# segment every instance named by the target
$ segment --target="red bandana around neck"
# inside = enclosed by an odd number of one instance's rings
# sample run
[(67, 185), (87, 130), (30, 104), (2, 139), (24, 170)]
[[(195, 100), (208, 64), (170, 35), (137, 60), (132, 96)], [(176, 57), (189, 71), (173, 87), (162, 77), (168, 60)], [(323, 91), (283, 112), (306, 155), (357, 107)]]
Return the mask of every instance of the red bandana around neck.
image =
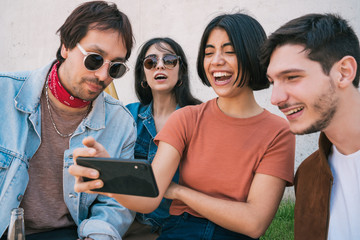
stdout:
[(51, 92), (55, 97), (58, 100), (65, 105), (74, 108), (82, 108), (90, 104), (92, 102), (90, 101), (82, 100), (82, 99), (74, 97), (70, 94), (68, 92), (61, 84), (58, 75), (58, 68), (61, 64), (57, 61), (53, 66), (49, 74), (48, 79), (48, 86)]

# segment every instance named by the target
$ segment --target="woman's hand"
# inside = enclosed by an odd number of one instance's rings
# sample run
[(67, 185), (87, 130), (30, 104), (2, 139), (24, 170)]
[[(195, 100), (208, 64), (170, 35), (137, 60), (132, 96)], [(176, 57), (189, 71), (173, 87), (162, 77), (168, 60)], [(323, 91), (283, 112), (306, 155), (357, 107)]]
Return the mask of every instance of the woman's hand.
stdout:
[[(105, 148), (92, 137), (88, 137), (83, 140), (83, 144), (87, 147), (85, 148), (78, 148), (74, 150), (73, 155), (74, 161), (74, 165), (69, 167), (69, 173), (75, 177), (75, 181), (74, 190), (78, 192), (97, 193), (90, 190), (100, 188), (104, 185), (103, 184), (102, 180), (98, 179), (99, 173), (97, 170), (77, 165), (76, 162), (77, 157), (81, 156), (84, 157), (110, 157)], [(83, 181), (82, 177), (86, 177), (95, 180), (85, 182)], [(101, 193), (101, 194), (110, 196), (112, 194)]]
[(179, 191), (182, 187), (181, 185), (174, 183), (176, 182), (171, 182), (164, 195), (165, 198), (170, 199), (177, 199), (177, 191)]

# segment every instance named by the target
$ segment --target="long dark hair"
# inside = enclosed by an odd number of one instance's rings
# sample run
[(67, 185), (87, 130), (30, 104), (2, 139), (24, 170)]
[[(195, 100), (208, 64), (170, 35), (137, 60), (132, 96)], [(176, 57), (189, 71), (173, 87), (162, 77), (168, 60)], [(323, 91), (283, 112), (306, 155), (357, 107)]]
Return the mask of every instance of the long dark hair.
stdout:
[(161, 49), (169, 51), (169, 49), (163, 44), (167, 44), (173, 49), (173, 53), (180, 57), (179, 64), (179, 68), (178, 81), (173, 90), (176, 99), (176, 103), (181, 107), (188, 105), (193, 105), (200, 104), (201, 101), (192, 96), (190, 89), (188, 70), (188, 66), (187, 59), (183, 50), (179, 44), (170, 38), (153, 38), (144, 43), (137, 57), (135, 68), (135, 88), (136, 94), (139, 100), (142, 104), (147, 105), (153, 100), (152, 92), (150, 87), (143, 88), (141, 84), (145, 79), (145, 74), (143, 64), (143, 60), (148, 49), (154, 44)]

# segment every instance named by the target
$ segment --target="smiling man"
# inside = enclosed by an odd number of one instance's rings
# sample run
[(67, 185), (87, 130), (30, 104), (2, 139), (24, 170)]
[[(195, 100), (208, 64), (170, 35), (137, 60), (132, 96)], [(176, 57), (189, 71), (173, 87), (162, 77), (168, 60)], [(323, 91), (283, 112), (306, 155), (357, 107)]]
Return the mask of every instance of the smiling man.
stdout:
[(360, 239), (360, 113), (359, 74), (360, 52), (358, 38), (347, 22), (339, 16), (331, 14), (309, 14), (293, 20), (287, 23), (272, 34), (262, 48), (261, 61), (266, 68), (269, 81), (273, 84), (271, 100), (272, 104), (277, 105), (289, 121), (291, 131), (295, 134), (306, 134), (321, 131), (318, 150), (310, 156), (301, 164), (296, 173), (295, 182), (296, 203), (295, 208), (295, 239)]
[(24, 207), (26, 239), (71, 239), (120, 240), (134, 219), (134, 213), (125, 208), (113, 199), (102, 195), (74, 192), (74, 177), (69, 174), (67, 169), (73, 164), (72, 153), (74, 149), (82, 146), (82, 139), (86, 136), (91, 136), (106, 145), (114, 157), (133, 158), (136, 135), (135, 123), (131, 115), (122, 104), (102, 91), (115, 79), (123, 76), (128, 69), (124, 62), (129, 58), (133, 44), (133, 36), (131, 26), (127, 16), (118, 10), (115, 4), (111, 4), (101, 1), (83, 3), (72, 12), (58, 31), (61, 39), (57, 59), (39, 70), (13, 73), (0, 73), (0, 106), (2, 114), (0, 138), (0, 233), (1, 239), (6, 239), (6, 229), (9, 223), (11, 208)]

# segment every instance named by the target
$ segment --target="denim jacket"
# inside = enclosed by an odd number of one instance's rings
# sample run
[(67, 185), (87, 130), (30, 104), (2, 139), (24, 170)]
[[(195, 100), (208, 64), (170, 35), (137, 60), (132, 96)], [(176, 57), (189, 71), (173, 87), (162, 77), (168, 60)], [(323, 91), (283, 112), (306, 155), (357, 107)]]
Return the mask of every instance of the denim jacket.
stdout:
[[(136, 139), (136, 128), (134, 120), (128, 110), (117, 100), (105, 93), (101, 93), (93, 103), (93, 107), (90, 113), (80, 124), (69, 141), (69, 149), (65, 149), (63, 164), (63, 193), (65, 202), (73, 219), (78, 226), (78, 235), (82, 238), (88, 236), (96, 240), (110, 239), (119, 240), (126, 231), (134, 219), (135, 213), (125, 208), (112, 198), (101, 195), (74, 192), (74, 177), (68, 173), (68, 168), (73, 164), (72, 153), (75, 148), (83, 147), (82, 141), (85, 136), (92, 136), (107, 148), (110, 156), (126, 158), (132, 158)], [(19, 206), (26, 189), (29, 178), (27, 170), (32, 157), (41, 144), (41, 114), (40, 99), (47, 74), (52, 64), (50, 64), (42, 68), (34, 71), (10, 73), (0, 73), (0, 87), (1, 91), (0, 100), (1, 113), (0, 120), (0, 237), (9, 225), (11, 209)]]
[[(144, 105), (138, 102), (136, 103), (131, 103), (126, 106), (130, 111), (134, 118), (137, 125), (137, 138), (135, 146), (135, 158), (140, 159), (146, 159), (151, 163), (155, 156), (157, 150), (157, 146), (153, 141), (157, 133), (153, 117), (152, 110), (153, 103), (152, 102), (148, 105)], [(151, 213), (145, 214), (137, 213), (136, 218), (142, 223), (147, 224), (152, 226), (152, 231), (158, 231), (165, 221), (169, 216), (169, 210), (172, 200), (163, 198), (157, 209)], [(172, 180), (178, 184), (179, 174), (177, 170)], [(180, 108), (178, 105), (176, 109)]]

